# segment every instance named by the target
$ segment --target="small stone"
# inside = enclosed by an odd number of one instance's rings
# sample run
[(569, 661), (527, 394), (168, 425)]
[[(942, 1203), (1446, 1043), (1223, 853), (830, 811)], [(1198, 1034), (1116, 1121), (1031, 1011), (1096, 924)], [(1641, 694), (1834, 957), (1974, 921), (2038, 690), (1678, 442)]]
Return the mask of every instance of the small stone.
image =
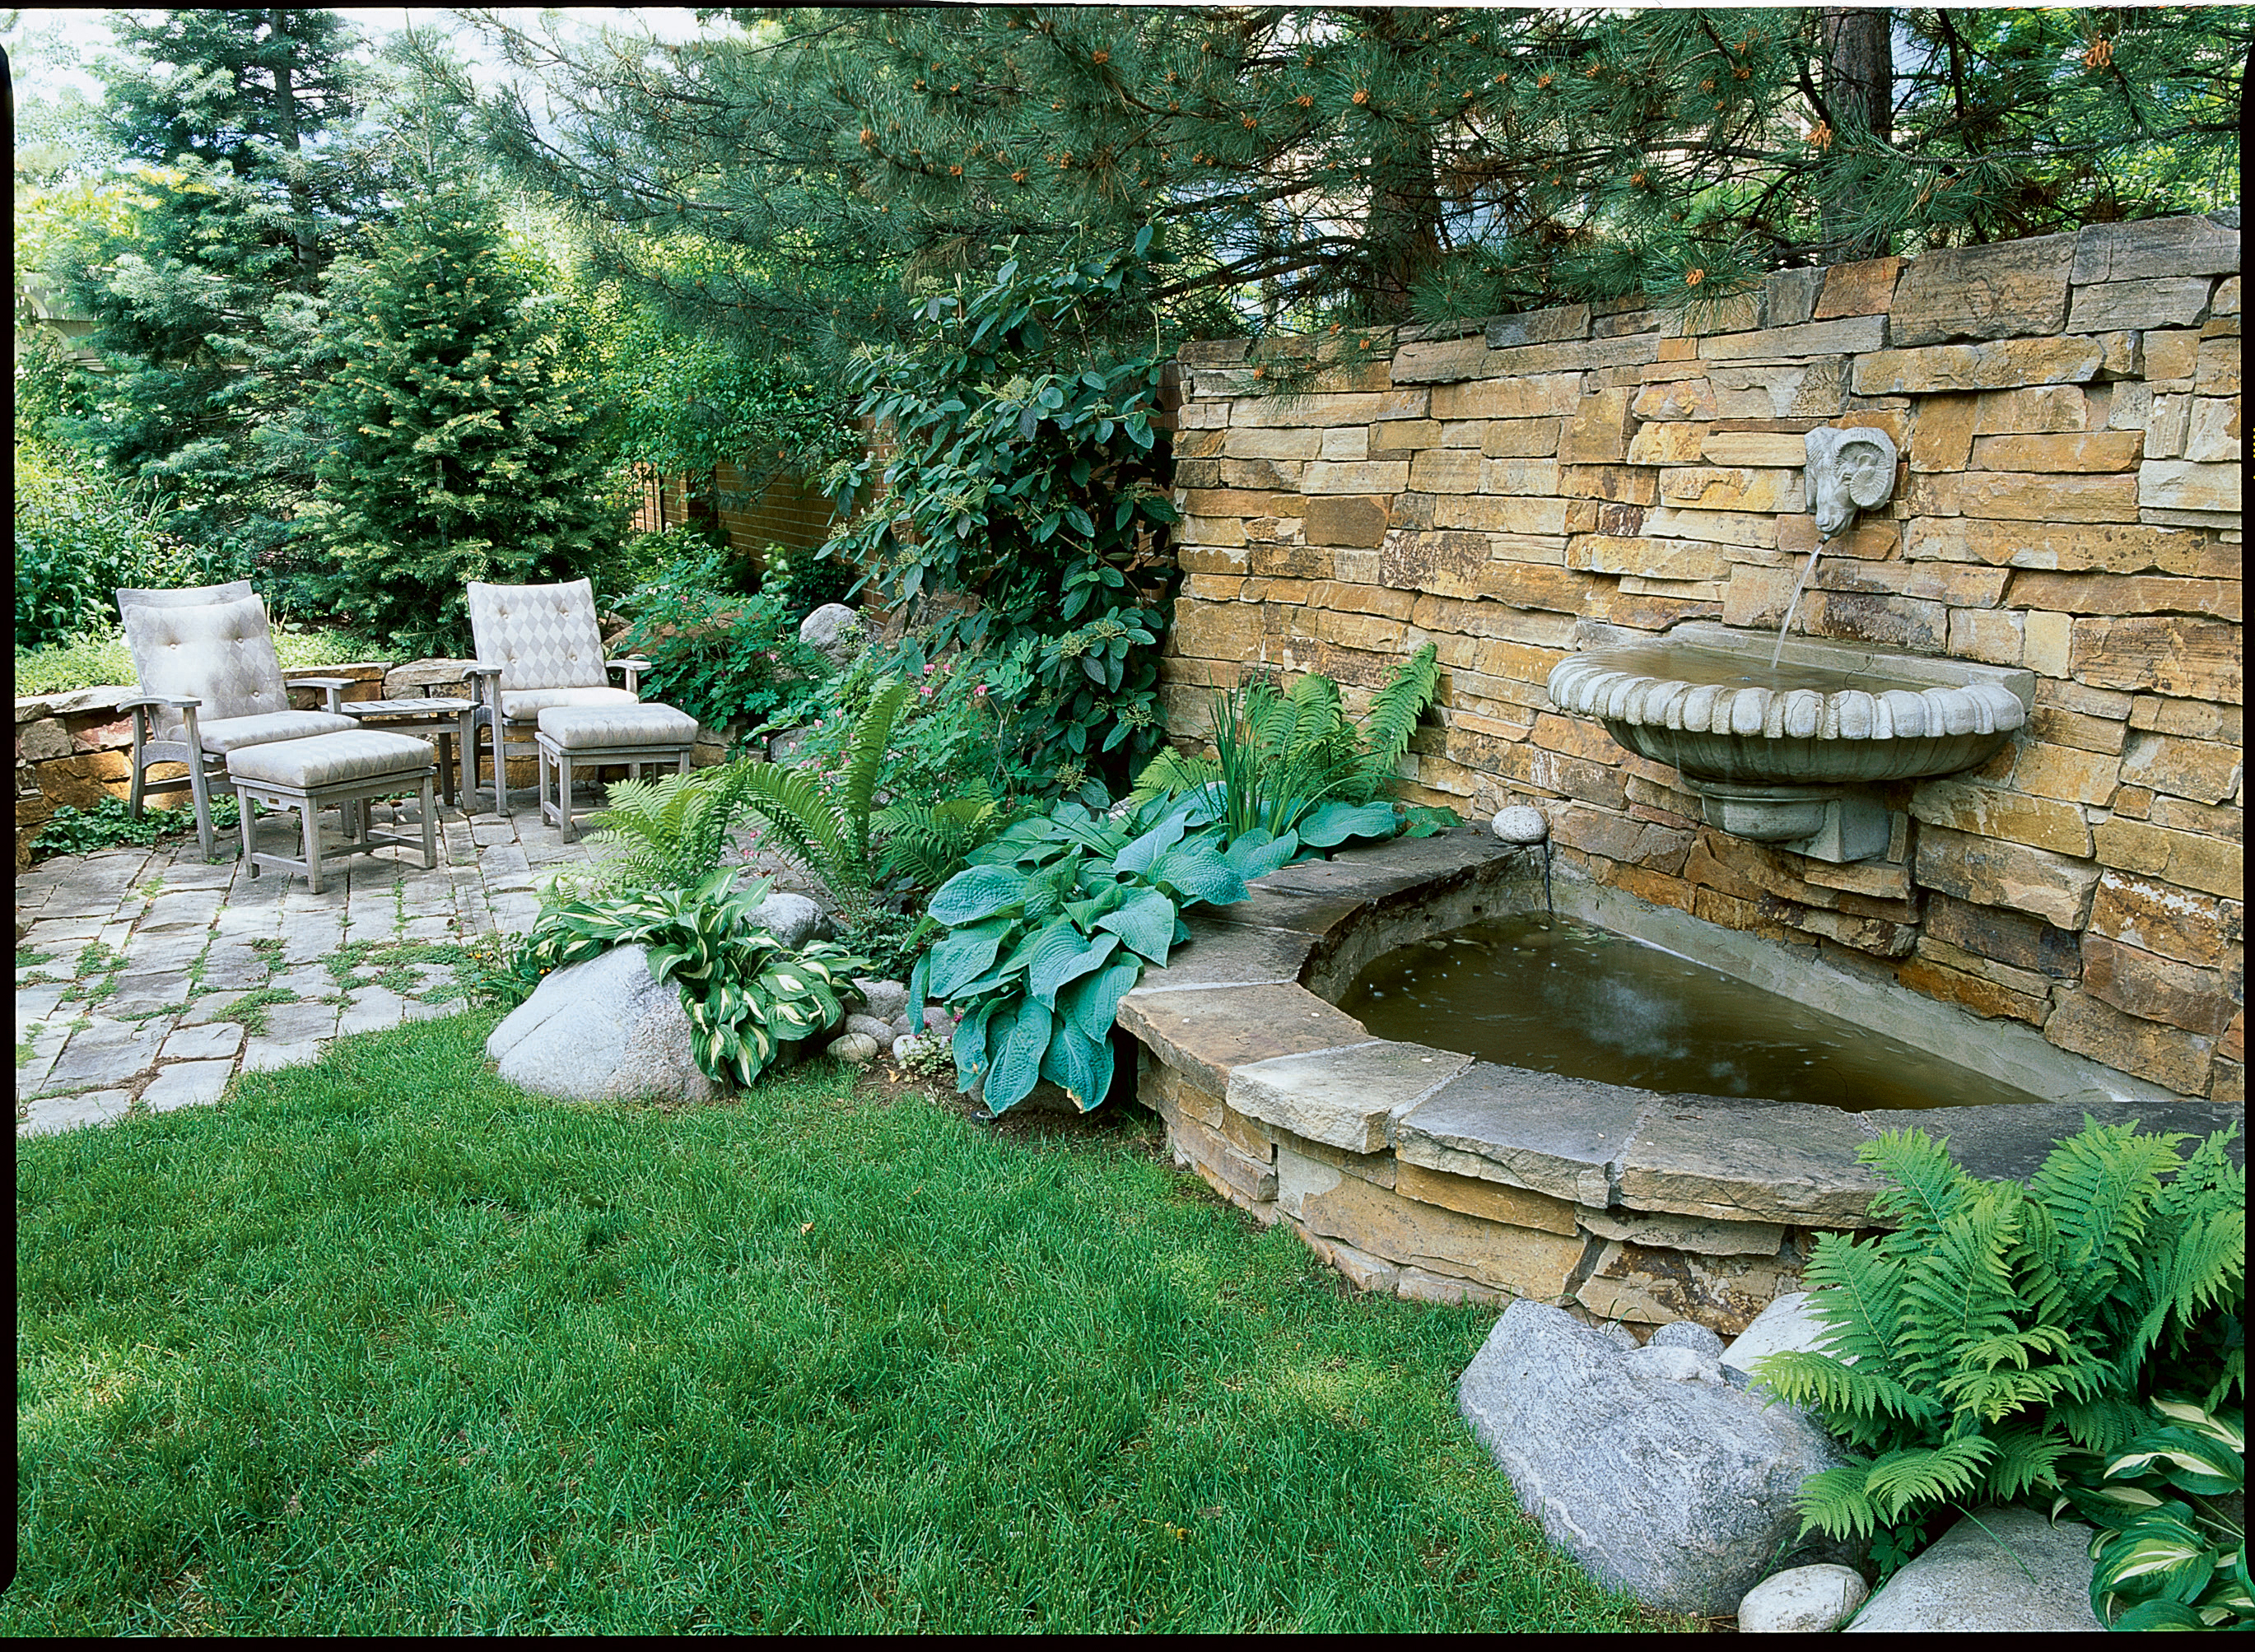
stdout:
[(1826, 1633), (1838, 1628), (1868, 1597), (1869, 1588), (1860, 1575), (1849, 1566), (1827, 1564), (1795, 1567), (1771, 1576), (1751, 1590), (1739, 1605), (1738, 1627), (1742, 1633)]
[(823, 605), (812, 610), (800, 624), (800, 641), (823, 654), (834, 663), (843, 665), (859, 652), (866, 635), (860, 617), (852, 607), (834, 603)]
[(786, 949), (797, 950), (811, 940), (832, 938), (834, 933), (828, 916), (818, 903), (804, 895), (778, 892), (767, 897), (751, 914), (751, 923), (771, 932)]
[(1660, 1343), (1656, 1335), (1653, 1341), (1624, 1357), (1626, 1368), (1637, 1376), (1661, 1381), (1721, 1382), (1722, 1379), (1718, 1361), (1704, 1358), (1686, 1347)]
[(834, 1058), (857, 1067), (869, 1065), (876, 1059), (880, 1047), (876, 1039), (858, 1032), (850, 1032), (832, 1041), (826, 1052)]
[(895, 1062), (905, 1067), (915, 1054), (923, 1047), (924, 1040), (914, 1035), (904, 1035), (895, 1038), (889, 1046)]
[(1777, 1297), (1718, 1354), (1723, 1366), (1755, 1376), (1758, 1362), (1770, 1354), (1783, 1351), (1820, 1352), (1828, 1330), (1811, 1310), (1809, 1292), (1796, 1292)]
[(907, 1014), (904, 1012), (895, 1017), (887, 1024), (891, 1040), (913, 1034), (916, 1029)]
[(938, 1006), (928, 1006), (924, 1012), (924, 1026), (927, 1032), (941, 1038), (952, 1038), (959, 1018), (945, 1009)]
[(866, 1014), (854, 1013), (847, 1016), (845, 1025), (846, 1033), (867, 1036), (881, 1048), (889, 1046), (895, 1034), (888, 1022)]
[(1543, 842), (1549, 836), (1549, 824), (1539, 810), (1527, 805), (1514, 805), (1499, 811), (1493, 820), (1492, 829), (1496, 837), (1506, 843), (1529, 845)]
[(867, 1014), (878, 1020), (889, 1022), (904, 1015), (908, 1002), (908, 990), (904, 983), (858, 976), (853, 978), (853, 984), (864, 998)]
[(1662, 1326), (1652, 1334), (1647, 1346), (1683, 1348), (1689, 1351), (1704, 1361), (1719, 1362), (1725, 1351), (1724, 1340), (1717, 1332), (1695, 1321), (1685, 1320)]

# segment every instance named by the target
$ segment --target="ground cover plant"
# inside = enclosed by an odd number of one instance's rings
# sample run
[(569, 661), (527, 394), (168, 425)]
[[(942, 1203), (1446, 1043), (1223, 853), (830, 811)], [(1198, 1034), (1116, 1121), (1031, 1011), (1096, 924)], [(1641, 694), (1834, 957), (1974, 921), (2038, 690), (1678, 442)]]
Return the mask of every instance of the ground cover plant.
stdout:
[(2071, 1485), (2055, 1504), (2054, 1516), (2070, 1506), (2100, 1529), (2090, 1547), (2095, 1564), (2089, 1593), (2093, 1613), (2107, 1628), (2124, 1630), (2255, 1628), (2255, 1597), (2245, 1550), (2244, 1416), (2235, 1410), (2215, 1413), (2188, 1402), (2157, 1401), (2153, 1408), (2159, 1420), (2111, 1456), (2100, 1474)]
[(338, 1040), (317, 1065), (244, 1079), (226, 1105), (18, 1144), (19, 1576), (0, 1604), (6, 1634), (1186, 1630), (1599, 1630), (1682, 1627), (1602, 1592), (1547, 1546), (1454, 1414), (1450, 1391), (1493, 1313), (1351, 1294), (1285, 1233), (1260, 1229), (1159, 1159), (1156, 1125), (1133, 1113), (1040, 1137), (910, 1099), (886, 1102), (827, 1062), (766, 1081), (723, 1107), (556, 1106), (501, 1083), (480, 1056), (490, 1012)]
[(745, 734), (769, 725), (793, 727), (816, 712), (830, 663), (798, 639), (798, 627), (806, 612), (781, 590), (749, 592), (739, 588), (743, 560), (681, 529), (644, 538), (669, 554), (630, 590), (610, 599), (613, 609), (629, 623), (618, 650), (650, 662), (643, 681), (645, 697), (675, 705), (711, 728), (734, 728)]
[[(95, 686), (134, 686), (137, 678), (122, 630), (116, 626), (114, 592), (108, 594), (109, 619), (104, 626), (40, 648), (18, 648), (13, 662), (15, 690), (18, 696), (53, 694)], [(277, 620), (270, 628), (279, 662), (285, 670), (391, 659), (393, 652), (381, 637), (348, 629), (308, 626)]]

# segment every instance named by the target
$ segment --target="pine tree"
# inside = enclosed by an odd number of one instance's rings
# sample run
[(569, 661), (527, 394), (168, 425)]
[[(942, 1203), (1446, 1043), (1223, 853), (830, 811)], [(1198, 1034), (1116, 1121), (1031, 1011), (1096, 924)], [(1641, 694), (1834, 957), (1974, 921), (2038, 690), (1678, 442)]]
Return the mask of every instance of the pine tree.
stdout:
[(364, 182), (325, 136), (357, 112), (346, 27), (334, 13), (257, 9), (119, 15), (114, 26), (129, 55), (109, 63), (109, 137), (136, 175), (140, 204), (130, 224), (88, 222), (53, 248), (53, 272), (100, 325), (90, 342), (109, 360), (95, 413), (67, 426), (69, 438), (116, 468), (154, 481), (174, 512), (168, 526), (239, 569), (287, 536), (289, 516), (311, 480), (302, 465), (303, 385), (316, 369), (320, 277), (352, 228), (374, 209)]
[(487, 99), (480, 117), (498, 156), (607, 230), (602, 256), (687, 313), (769, 354), (908, 338), (921, 301), (961, 276), (981, 281), (1014, 253), (1031, 268), (1109, 255), (1150, 222), (1176, 262), (1142, 325), (1195, 335), (1366, 320), (1465, 317), (1565, 300), (1633, 296), (1670, 305), (1729, 290), (1771, 267), (2069, 229), (2081, 221), (2214, 208), (2236, 200), (2237, 97), (2251, 32), (2248, 8), (1945, 10), (1421, 9), (981, 7), (731, 13), (737, 24), (660, 55), (624, 44), (557, 51), (487, 19), (520, 63), (541, 63), (559, 94), (553, 120), (513, 96)]
[(467, 639), (464, 585), (469, 579), (524, 584), (576, 578), (615, 542), (624, 519), (609, 486), (605, 448), (588, 438), (592, 409), (560, 360), (555, 334), (512, 262), (491, 205), (467, 188), (437, 189), (404, 206), (395, 223), (374, 231), (372, 256), (341, 262), (332, 276), (328, 337), (339, 361), (315, 408), (335, 438), (318, 467), (318, 495), (303, 519), (316, 553), (297, 587), (320, 606), (413, 646), (453, 650)]

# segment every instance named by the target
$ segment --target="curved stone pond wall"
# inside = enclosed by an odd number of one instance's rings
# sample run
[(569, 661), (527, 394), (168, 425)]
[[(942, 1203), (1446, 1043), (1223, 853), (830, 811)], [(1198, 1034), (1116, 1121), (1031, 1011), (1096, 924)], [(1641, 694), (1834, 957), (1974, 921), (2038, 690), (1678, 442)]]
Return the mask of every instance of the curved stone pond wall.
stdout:
[(1732, 976), (1865, 1024), (2051, 1101), (1903, 1114), (1652, 1092), (1485, 1063), (1441, 1047), (1378, 1040), (1331, 1002), (1366, 963), (1390, 949), (1481, 920), (1541, 907), (1539, 860), (1471, 828), (1346, 852), (1260, 879), (1251, 900), (1191, 915), (1192, 939), (1122, 1000), (1118, 1024), (1139, 1041), (1138, 1097), (1162, 1115), (1175, 1158), (1261, 1221), (1288, 1222), (1317, 1254), (1362, 1287), (1441, 1301), (1541, 1299), (1647, 1326), (1687, 1317), (1732, 1334), (1777, 1295), (1799, 1289), (1814, 1234), (1864, 1228), (1876, 1183), (1855, 1151), (1880, 1130), (1915, 1124), (1949, 1138), (1954, 1154), (1975, 1174), (2023, 1177), (2086, 1116), (2205, 1133), (2239, 1118), (2237, 1106), (2184, 1099), (2056, 1048), (2034, 1031), (1982, 1020), (1914, 993), (1811, 962), (1807, 955), (1571, 875), (1556, 879), (1559, 913), (1683, 952)]

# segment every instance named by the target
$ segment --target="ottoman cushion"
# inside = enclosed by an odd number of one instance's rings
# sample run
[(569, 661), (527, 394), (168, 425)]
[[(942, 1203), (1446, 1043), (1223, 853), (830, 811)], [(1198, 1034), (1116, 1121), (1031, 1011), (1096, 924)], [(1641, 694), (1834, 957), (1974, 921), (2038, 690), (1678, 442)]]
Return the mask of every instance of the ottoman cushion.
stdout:
[(617, 706), (551, 707), (538, 713), (539, 738), (558, 750), (566, 752), (639, 746), (682, 746), (694, 744), (699, 732), (698, 719), (687, 713), (664, 704), (644, 703)]
[(395, 774), (411, 779), (434, 766), (431, 743), (410, 735), (356, 729), (235, 749), (227, 754), (230, 778), (304, 789)]
[(639, 703), (637, 696), (626, 690), (607, 687), (573, 687), (537, 690), (502, 690), (500, 694), (501, 707), (505, 719), (520, 722), (530, 719), (542, 710), (551, 707), (631, 706)]
[(350, 731), (359, 726), (352, 718), (324, 711), (292, 710), (221, 719), (200, 724), (199, 733), (204, 751), (221, 754), (246, 746), (305, 738), (322, 734)]

